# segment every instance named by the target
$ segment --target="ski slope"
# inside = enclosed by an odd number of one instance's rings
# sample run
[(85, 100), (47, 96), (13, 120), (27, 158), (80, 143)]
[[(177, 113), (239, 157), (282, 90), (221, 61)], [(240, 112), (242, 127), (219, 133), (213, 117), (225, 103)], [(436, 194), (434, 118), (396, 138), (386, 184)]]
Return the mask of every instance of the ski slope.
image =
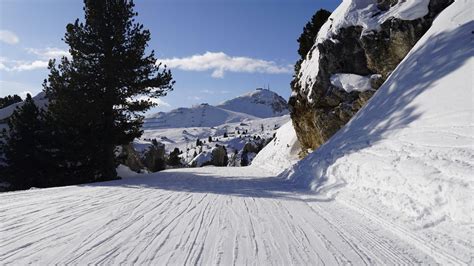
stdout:
[(255, 167), (227, 168), (204, 167), (206, 168), (169, 170), (153, 174), (132, 176), (122, 180), (77, 186), (33, 190), (0, 194), (0, 264), (109, 264), (236, 265), (250, 264), (265, 265), (369, 264), (464, 263), (455, 257), (438, 253), (438, 247), (433, 243), (421, 241), (414, 243), (398, 236), (390, 225), (384, 224), (382, 220), (333, 200), (320, 199), (316, 195), (293, 189), (289, 181), (273, 177), (263, 169)]

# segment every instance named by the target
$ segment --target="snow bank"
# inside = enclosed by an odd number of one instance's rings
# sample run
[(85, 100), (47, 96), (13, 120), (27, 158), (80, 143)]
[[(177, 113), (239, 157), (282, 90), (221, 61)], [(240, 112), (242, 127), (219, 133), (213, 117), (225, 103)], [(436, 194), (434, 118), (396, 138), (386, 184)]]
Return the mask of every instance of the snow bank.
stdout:
[(140, 176), (138, 175), (140, 174), (133, 171), (128, 167), (122, 164), (121, 164), (117, 167), (116, 172), (117, 170), (117, 176), (123, 178), (128, 178)]
[(279, 174), (284, 170), (296, 163), (298, 159), (298, 154), (301, 148), (297, 139), (291, 120), (279, 128), (274, 139), (263, 148), (256, 156), (251, 165), (263, 168), (275, 174)]
[[(349, 93), (355, 91), (361, 92), (372, 89), (371, 85), (372, 75), (366, 76), (362, 76), (354, 74), (337, 73), (332, 75), (330, 79), (331, 84), (334, 86), (344, 90)], [(377, 74), (373, 76), (378, 76)]]
[[(458, 0), (437, 17), (429, 31), (425, 34), (363, 109), (342, 129), (325, 144), (294, 167), (288, 177), (294, 179), (299, 186), (307, 187), (328, 197), (353, 198), (373, 206), (385, 206), (387, 210), (398, 211), (407, 219), (425, 228), (447, 221), (463, 224), (473, 224), (474, 150), (474, 107), (472, 66), (474, 59), (472, 30), (474, 26), (472, 19), (473, 5), (466, 0)], [(347, 9), (347, 5), (358, 1), (345, 1), (342, 8)]]

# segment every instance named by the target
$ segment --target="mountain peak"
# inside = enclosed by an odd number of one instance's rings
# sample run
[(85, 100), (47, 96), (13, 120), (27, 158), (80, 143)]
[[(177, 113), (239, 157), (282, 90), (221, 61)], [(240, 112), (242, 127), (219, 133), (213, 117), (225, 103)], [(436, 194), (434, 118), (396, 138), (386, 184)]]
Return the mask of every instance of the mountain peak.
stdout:
[(144, 127), (149, 128), (187, 127), (210, 127), (228, 123), (240, 122), (262, 118), (266, 118), (282, 116), (288, 114), (288, 106), (286, 100), (276, 93), (268, 89), (257, 88), (256, 90), (249, 92), (230, 100), (223, 102), (216, 106), (210, 105), (207, 103), (203, 103), (195, 105), (190, 108), (181, 107), (167, 112), (159, 112), (148, 117), (145, 122)]
[(224, 109), (249, 114), (261, 118), (265, 118), (279, 116), (284, 115), (288, 113), (288, 105), (286, 100), (276, 93), (268, 89), (258, 88), (250, 92), (249, 92), (230, 100), (225, 101), (216, 106)]

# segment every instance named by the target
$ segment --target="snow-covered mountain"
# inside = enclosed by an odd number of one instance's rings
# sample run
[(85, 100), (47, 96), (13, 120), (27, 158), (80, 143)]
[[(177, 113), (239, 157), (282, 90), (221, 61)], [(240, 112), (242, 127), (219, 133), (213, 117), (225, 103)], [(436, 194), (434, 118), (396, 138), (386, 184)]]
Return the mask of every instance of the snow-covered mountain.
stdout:
[(175, 109), (169, 112), (162, 112), (149, 116), (145, 121), (143, 126), (145, 129), (172, 128), (203, 127), (211, 127), (221, 125), (227, 123), (233, 123), (256, 119), (258, 118), (251, 115), (228, 110), (207, 104), (202, 104), (187, 108), (181, 108)]
[(169, 112), (161, 112), (151, 115), (145, 120), (144, 129), (175, 128), (198, 127), (211, 127), (218, 126), (223, 124), (241, 122), (263, 118), (277, 117), (288, 114), (288, 109), (287, 102), (280, 96), (274, 92), (266, 89), (256, 89), (256, 90), (224, 102), (216, 106), (210, 105), (205, 103), (188, 108), (181, 108), (175, 109)]
[(216, 106), (218, 107), (236, 112), (245, 113), (256, 117), (263, 118), (273, 117), (288, 114), (288, 105), (286, 100), (276, 93), (268, 89), (263, 89), (259, 88), (254, 91), (245, 94), (233, 99), (224, 102)]

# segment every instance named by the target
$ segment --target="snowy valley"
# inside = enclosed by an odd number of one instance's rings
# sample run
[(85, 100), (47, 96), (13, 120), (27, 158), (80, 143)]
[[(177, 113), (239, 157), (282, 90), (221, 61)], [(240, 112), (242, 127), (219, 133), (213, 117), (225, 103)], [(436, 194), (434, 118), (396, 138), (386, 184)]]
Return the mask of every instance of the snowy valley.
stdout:
[[(474, 5), (468, 0), (379, 1), (345, 0), (321, 27), (312, 49), (296, 69), (289, 102), (268, 89), (257, 89), (216, 105), (202, 104), (149, 115), (143, 122), (143, 136), (115, 150), (120, 163), (117, 169), (120, 180), (0, 193), (0, 264), (87, 264), (238, 265), (409, 265), (417, 264), (474, 265), (474, 67)], [(10, 116), (14, 107), (0, 108), (0, 121)], [(385, 62), (376, 62), (385, 48), (391, 51)], [(334, 56), (334, 51), (342, 51), (341, 56), (353, 53), (354, 57), (346, 60)], [(36, 105), (45, 106), (43, 96), (37, 96)], [(171, 165), (169, 159), (175, 155), (178, 163)]]

